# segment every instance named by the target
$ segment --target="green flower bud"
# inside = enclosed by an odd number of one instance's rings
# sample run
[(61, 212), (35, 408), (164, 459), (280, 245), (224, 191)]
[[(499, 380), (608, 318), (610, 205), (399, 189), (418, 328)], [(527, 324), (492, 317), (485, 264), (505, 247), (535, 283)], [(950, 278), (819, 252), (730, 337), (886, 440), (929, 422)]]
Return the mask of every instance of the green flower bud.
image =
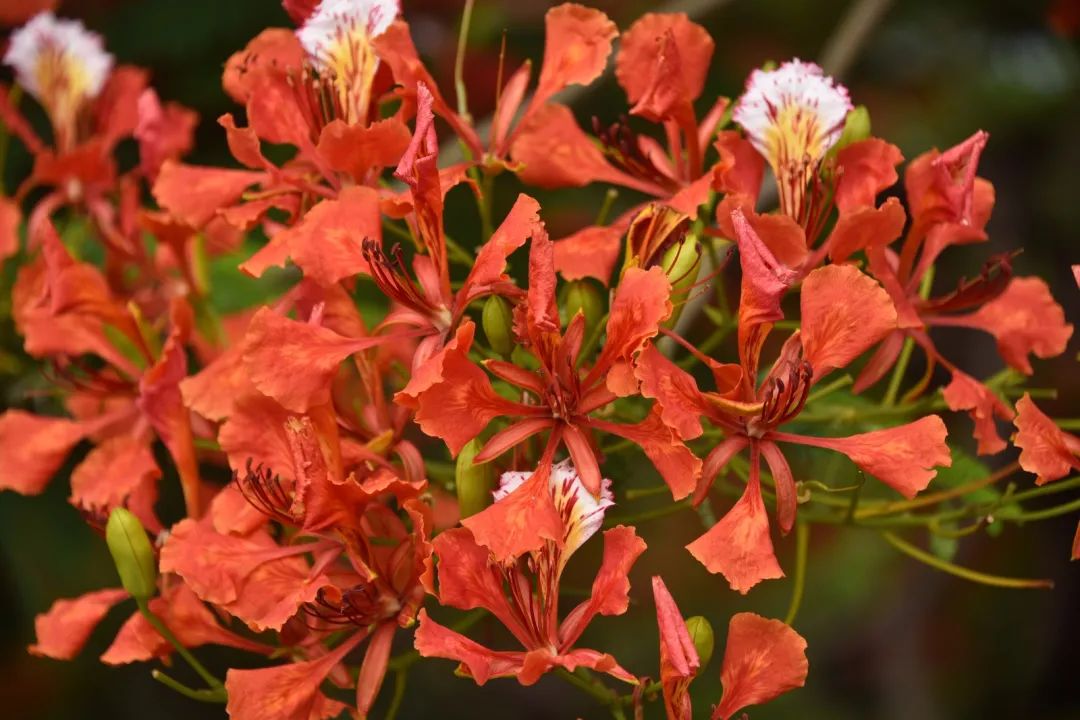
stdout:
[(106, 526), (106, 541), (124, 589), (140, 602), (148, 600), (156, 594), (156, 562), (154, 552), (149, 539), (141, 523), (135, 515), (125, 508), (117, 508), (112, 511)]
[(474, 459), (481, 449), (482, 443), (475, 438), (463, 447), (456, 460), (455, 477), (455, 484), (461, 518), (465, 518), (479, 512), (491, 504), (494, 485), (494, 468), (489, 464), (475, 464)]
[(565, 313), (564, 324), (568, 324), (578, 312), (582, 312), (585, 319), (585, 336), (590, 337), (602, 317), (605, 304), (603, 297), (594, 284), (587, 280), (578, 280), (567, 283), (563, 288), (559, 304)]
[(714, 632), (708, 620), (702, 616), (694, 616), (686, 620), (686, 626), (698, 655), (701, 667), (706, 666), (711, 658), (714, 650)]
[(842, 133), (833, 150), (837, 151), (853, 143), (869, 138), (871, 134), (871, 122), (868, 110), (865, 105), (858, 105), (848, 113)]
[(665, 252), (660, 264), (672, 285), (672, 297), (675, 302), (673, 313), (665, 324), (669, 328), (674, 326), (685, 306), (685, 302), (680, 302), (689, 296), (692, 287), (697, 281), (701, 265), (701, 247), (695, 236), (687, 235)]
[(495, 352), (503, 356), (508, 356), (513, 350), (515, 345), (513, 337), (512, 320), (512, 312), (507, 302), (500, 296), (492, 295), (485, 302), (482, 312), (482, 326), (489, 345)]

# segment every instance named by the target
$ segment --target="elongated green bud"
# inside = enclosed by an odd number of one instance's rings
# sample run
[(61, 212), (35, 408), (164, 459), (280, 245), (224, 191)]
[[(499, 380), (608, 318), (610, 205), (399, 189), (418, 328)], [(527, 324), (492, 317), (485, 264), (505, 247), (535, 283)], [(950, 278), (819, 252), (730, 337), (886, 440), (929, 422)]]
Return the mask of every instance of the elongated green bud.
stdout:
[(603, 315), (605, 303), (603, 297), (594, 284), (587, 280), (578, 280), (567, 283), (563, 288), (560, 306), (565, 312), (565, 324), (569, 323), (579, 311), (583, 313), (585, 320), (585, 337), (590, 337)]
[(664, 324), (668, 327), (673, 327), (678, 320), (683, 308), (692, 288), (697, 281), (702, 263), (702, 256), (700, 243), (694, 235), (687, 235), (666, 251), (660, 264), (672, 285), (672, 297), (674, 308), (672, 315)]
[(474, 464), (474, 459), (481, 449), (482, 443), (475, 438), (465, 445), (457, 456), (455, 472), (455, 484), (461, 518), (463, 519), (479, 512), (491, 504), (494, 485), (494, 470), (490, 463)]
[(705, 667), (711, 658), (714, 650), (714, 632), (708, 620), (702, 616), (694, 616), (686, 620), (686, 626), (699, 657), (700, 667)]
[(511, 310), (507, 302), (500, 296), (492, 295), (486, 300), (482, 310), (482, 326), (489, 345), (495, 352), (505, 357), (513, 351), (515, 344), (513, 339), (512, 320)]
[(859, 104), (848, 113), (842, 133), (834, 148), (837, 151), (853, 143), (869, 138), (871, 134), (871, 120), (867, 107)]
[(124, 589), (139, 601), (148, 600), (156, 594), (156, 562), (154, 552), (147, 534), (138, 518), (126, 508), (116, 508), (111, 512), (106, 528), (106, 541)]

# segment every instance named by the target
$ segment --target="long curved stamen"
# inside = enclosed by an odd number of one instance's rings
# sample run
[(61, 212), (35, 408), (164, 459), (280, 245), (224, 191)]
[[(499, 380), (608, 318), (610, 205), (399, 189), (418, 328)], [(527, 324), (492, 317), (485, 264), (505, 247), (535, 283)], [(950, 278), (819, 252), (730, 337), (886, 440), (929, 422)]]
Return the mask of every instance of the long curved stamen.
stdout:
[(261, 465), (253, 466), (249, 459), (245, 473), (238, 471), (234, 473), (234, 481), (238, 489), (248, 503), (268, 517), (286, 524), (293, 524), (297, 521), (292, 512), (293, 498), (292, 493), (284, 487), (280, 478), (269, 469)]
[(629, 126), (628, 118), (624, 116), (607, 127), (603, 126), (598, 118), (594, 116), (592, 120), (594, 133), (600, 142), (603, 153), (611, 163), (628, 174), (672, 191), (679, 189), (679, 182), (660, 169), (653, 160), (642, 151), (638, 135)]
[(395, 244), (391, 247), (389, 257), (374, 240), (365, 239), (363, 243), (363, 255), (369, 266), (372, 278), (380, 289), (387, 297), (428, 317), (440, 317), (444, 309), (432, 302), (407, 272), (404, 257), (400, 244)]

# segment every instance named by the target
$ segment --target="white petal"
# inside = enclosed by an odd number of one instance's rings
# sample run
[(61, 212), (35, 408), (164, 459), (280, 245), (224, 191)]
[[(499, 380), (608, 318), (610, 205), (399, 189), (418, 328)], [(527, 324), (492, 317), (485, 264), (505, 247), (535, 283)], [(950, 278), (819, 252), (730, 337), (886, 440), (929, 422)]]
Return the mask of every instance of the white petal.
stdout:
[(58, 101), (80, 102), (97, 96), (101, 91), (113, 66), (113, 57), (105, 51), (101, 36), (88, 30), (77, 20), (58, 19), (50, 12), (42, 12), (12, 34), (3, 62), (14, 69), (18, 83), (43, 103), (59, 100), (47, 96), (61, 89), (72, 96)]
[(298, 32), (297, 36), (305, 51), (321, 69), (333, 62), (332, 57), (340, 43), (354, 33), (362, 33), (366, 41), (382, 35), (400, 12), (398, 0), (322, 0)]

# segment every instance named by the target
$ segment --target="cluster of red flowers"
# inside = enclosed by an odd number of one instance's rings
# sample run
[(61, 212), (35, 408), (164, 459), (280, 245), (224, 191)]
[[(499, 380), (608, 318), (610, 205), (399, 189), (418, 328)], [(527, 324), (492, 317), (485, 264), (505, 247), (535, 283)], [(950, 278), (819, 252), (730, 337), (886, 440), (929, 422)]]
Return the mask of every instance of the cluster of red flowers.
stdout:
[[(26, 353), (43, 362), (69, 418), (8, 409), (0, 418), (0, 488), (39, 494), (80, 443), (92, 447), (71, 473), (71, 503), (108, 537), (124, 585), (57, 602), (38, 618), (35, 654), (70, 660), (111, 607), (133, 596), (138, 607), (100, 659), (114, 665), (180, 654), (208, 681), (205, 691), (162, 680), (200, 699), (224, 701), (236, 720), (333, 718), (347, 708), (334, 688), (356, 687), (353, 711), (365, 717), (378, 695), (397, 637), (425, 658), (449, 658), (479, 684), (511, 675), (527, 686), (551, 670), (574, 673), (619, 709), (662, 695), (668, 718), (691, 718), (688, 685), (708, 660), (701, 622), (686, 624), (660, 576), (651, 580), (660, 634), (658, 683), (579, 641), (591, 620), (628, 611), (629, 571), (647, 547), (636, 527), (604, 523), (629, 479), (604, 477), (607, 455), (638, 449), (664, 478), (675, 509), (708, 503), (731, 468), (744, 468), (734, 504), (686, 550), (740, 593), (784, 574), (774, 552), (766, 498), (784, 535), (812, 495), (784, 454), (793, 445), (832, 450), (910, 501), (953, 459), (942, 417), (924, 411), (936, 366), (948, 372), (942, 408), (970, 413), (980, 454), (1007, 450), (995, 419), (1013, 420), (1020, 465), (1043, 485), (1080, 468), (1080, 439), (1061, 431), (1025, 394), (1014, 404), (940, 353), (929, 330), (957, 326), (991, 333), (1008, 368), (1030, 376), (1031, 360), (1062, 354), (1073, 331), (1041, 278), (1012, 276), (1012, 255), (990, 257), (980, 275), (937, 297), (930, 294), (936, 260), (951, 247), (984, 241), (995, 192), (976, 172), (987, 133), (907, 163), (905, 205), (885, 193), (898, 181), (899, 149), (869, 134), (867, 115), (818, 66), (796, 60), (753, 72), (737, 101), (719, 98), (697, 113), (713, 50), (710, 34), (682, 14), (647, 14), (622, 33), (602, 12), (567, 3), (547, 12), (545, 53), (535, 85), (528, 62), (502, 82), (488, 131), (448, 103), (418, 56), (396, 0), (284, 0), (296, 29), (267, 29), (225, 63), (223, 89), (245, 109), (246, 127), (229, 114), (217, 118), (240, 169), (185, 164), (197, 115), (158, 97), (139, 68), (115, 65), (97, 37), (77, 23), (41, 13), (12, 35), (4, 59), (18, 85), (0, 87), (0, 123), (34, 155), (33, 171), (11, 198), (0, 198), (0, 258), (24, 258), (11, 297)], [(457, 185), (469, 186), (488, 229), (493, 179), (503, 173), (542, 189), (614, 184), (645, 198), (616, 218), (551, 241), (537, 200), (521, 193), (501, 222), (473, 244), (452, 240), (444, 224), (444, 197)], [(786, 623), (742, 612), (730, 619), (716, 719), (803, 685), (808, 670), (804, 640)], [(833, 372), (855, 366), (852, 392), (869, 391), (891, 371), (901, 380), (913, 347), (925, 352), (928, 372), (902, 399), (907, 421), (840, 437), (792, 432), (809, 402), (839, 386), (815, 387)], [(298, 281), (269, 305), (227, 315), (216, 312), (207, 265), (259, 230), (269, 239), (239, 267), (256, 279), (274, 267), (293, 267)], [(633, 116), (585, 131), (556, 94), (600, 78), (618, 37), (615, 72)], [(588, 597), (565, 613), (559, 579), (574, 553), (604, 527), (602, 561)], [(482, 611), (502, 623), (521, 647), (494, 650), (435, 620), (441, 608)], [(265, 669), (229, 670), (221, 684), (187, 651), (209, 642), (269, 657)], [(158, 518), (158, 484), (175, 476), (184, 494), (185, 518)], [(89, 227), (97, 251), (82, 258), (55, 228), (76, 218)], [(51, 123), (51, 145), (19, 113), (22, 91), (36, 99)], [(716, 331), (696, 345), (685, 338), (705, 300)], [(139, 164), (120, 173), (114, 149), (128, 137), (138, 144)], [(516, 250), (528, 255), (527, 278), (514, 280), (507, 268)], [(452, 137), (466, 159), (440, 166), (440, 149)], [(355, 297), (374, 288), (381, 300), (361, 313)], [(610, 690), (590, 671), (625, 682), (626, 695)], [(738, 282), (737, 306), (728, 311), (724, 284)], [(730, 363), (713, 357), (733, 329)], [(795, 327), (780, 344), (771, 331)]]

